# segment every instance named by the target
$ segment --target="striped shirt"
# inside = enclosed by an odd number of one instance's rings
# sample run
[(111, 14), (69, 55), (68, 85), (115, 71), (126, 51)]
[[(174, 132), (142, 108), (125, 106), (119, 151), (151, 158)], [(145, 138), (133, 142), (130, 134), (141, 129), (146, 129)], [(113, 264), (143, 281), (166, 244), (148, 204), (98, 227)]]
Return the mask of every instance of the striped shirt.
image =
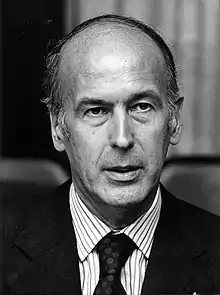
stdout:
[(76, 235), (77, 247), (79, 258), (79, 265), (82, 295), (92, 295), (99, 280), (99, 258), (95, 248), (99, 241), (110, 232), (124, 233), (134, 241), (137, 247), (133, 252), (126, 262), (121, 272), (121, 282), (127, 294), (128, 295), (137, 295), (141, 294), (142, 286), (153, 241), (153, 237), (159, 218), (161, 207), (161, 195), (159, 187), (155, 198), (149, 210), (139, 217), (135, 222), (120, 230), (116, 231), (108, 226), (97, 217), (91, 213), (78, 196), (72, 183), (70, 190), (70, 208), (73, 221), (74, 230)]

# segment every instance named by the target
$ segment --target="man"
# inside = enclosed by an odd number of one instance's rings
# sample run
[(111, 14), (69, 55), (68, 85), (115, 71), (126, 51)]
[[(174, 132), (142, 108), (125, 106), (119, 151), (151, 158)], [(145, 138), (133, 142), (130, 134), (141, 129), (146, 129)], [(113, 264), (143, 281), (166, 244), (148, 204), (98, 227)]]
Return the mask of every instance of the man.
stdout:
[(4, 294), (123, 294), (136, 295), (140, 294), (211, 293), (220, 292), (219, 276), (220, 272), (219, 236), (220, 228), (217, 218), (206, 212), (177, 199), (169, 194), (160, 183), (160, 175), (169, 145), (178, 143), (181, 129), (179, 116), (183, 101), (179, 94), (175, 66), (171, 52), (163, 40), (153, 29), (134, 19), (115, 15), (105, 15), (88, 20), (77, 27), (57, 45), (47, 59), (47, 70), (46, 85), (48, 92), (46, 102), (50, 112), (52, 136), (55, 148), (59, 151), (66, 151), (71, 167), (72, 179), (60, 187), (51, 195), (46, 197), (40, 206), (36, 208), (17, 225), (13, 236), (4, 256), (7, 261), (4, 266)]

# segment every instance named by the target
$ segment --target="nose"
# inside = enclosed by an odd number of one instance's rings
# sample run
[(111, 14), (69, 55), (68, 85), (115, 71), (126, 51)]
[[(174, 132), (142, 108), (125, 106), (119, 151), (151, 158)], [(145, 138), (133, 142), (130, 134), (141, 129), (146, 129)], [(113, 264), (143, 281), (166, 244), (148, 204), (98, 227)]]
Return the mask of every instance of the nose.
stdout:
[(112, 147), (121, 149), (126, 150), (133, 147), (134, 145), (134, 136), (129, 118), (126, 112), (123, 108), (119, 108), (117, 109), (116, 109), (113, 115), (111, 122), (110, 135), (109, 133), (110, 138), (110, 142)]

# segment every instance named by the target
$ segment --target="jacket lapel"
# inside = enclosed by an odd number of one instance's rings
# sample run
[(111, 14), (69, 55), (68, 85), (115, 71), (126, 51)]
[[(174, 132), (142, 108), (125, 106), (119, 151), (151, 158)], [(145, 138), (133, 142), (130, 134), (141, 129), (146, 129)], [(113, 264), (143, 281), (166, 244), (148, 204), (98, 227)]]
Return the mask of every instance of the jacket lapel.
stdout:
[(76, 239), (72, 223), (72, 219), (69, 207), (69, 190), (71, 181), (69, 181), (59, 188), (55, 194), (48, 198), (48, 202), (44, 202), (42, 208), (34, 219), (35, 222), (28, 226), (25, 230), (21, 231), (19, 236), (15, 242), (15, 246), (29, 261), (29, 266), (18, 276), (21, 278), (17, 286), (25, 293), (35, 293), (34, 294), (42, 292), (46, 294), (63, 294), (68, 295), (77, 294), (81, 294), (80, 277), (79, 273), (78, 258), (76, 243)]

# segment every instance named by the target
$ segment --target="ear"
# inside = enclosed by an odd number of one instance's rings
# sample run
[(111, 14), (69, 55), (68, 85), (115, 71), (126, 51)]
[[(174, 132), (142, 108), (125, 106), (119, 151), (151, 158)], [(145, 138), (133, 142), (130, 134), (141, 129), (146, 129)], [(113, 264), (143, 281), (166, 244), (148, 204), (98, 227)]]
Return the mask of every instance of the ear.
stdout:
[(179, 97), (177, 101), (175, 103), (177, 106), (177, 112), (174, 119), (172, 120), (174, 121), (171, 127), (170, 126), (171, 132), (170, 143), (173, 145), (175, 145), (179, 143), (181, 135), (182, 127), (180, 117), (181, 117), (181, 113), (184, 99), (184, 97)]
[(54, 146), (57, 151), (61, 152), (65, 150), (64, 140), (64, 136), (63, 135), (60, 127), (58, 123), (58, 121), (55, 115), (53, 115), (50, 113), (51, 131), (52, 138)]

